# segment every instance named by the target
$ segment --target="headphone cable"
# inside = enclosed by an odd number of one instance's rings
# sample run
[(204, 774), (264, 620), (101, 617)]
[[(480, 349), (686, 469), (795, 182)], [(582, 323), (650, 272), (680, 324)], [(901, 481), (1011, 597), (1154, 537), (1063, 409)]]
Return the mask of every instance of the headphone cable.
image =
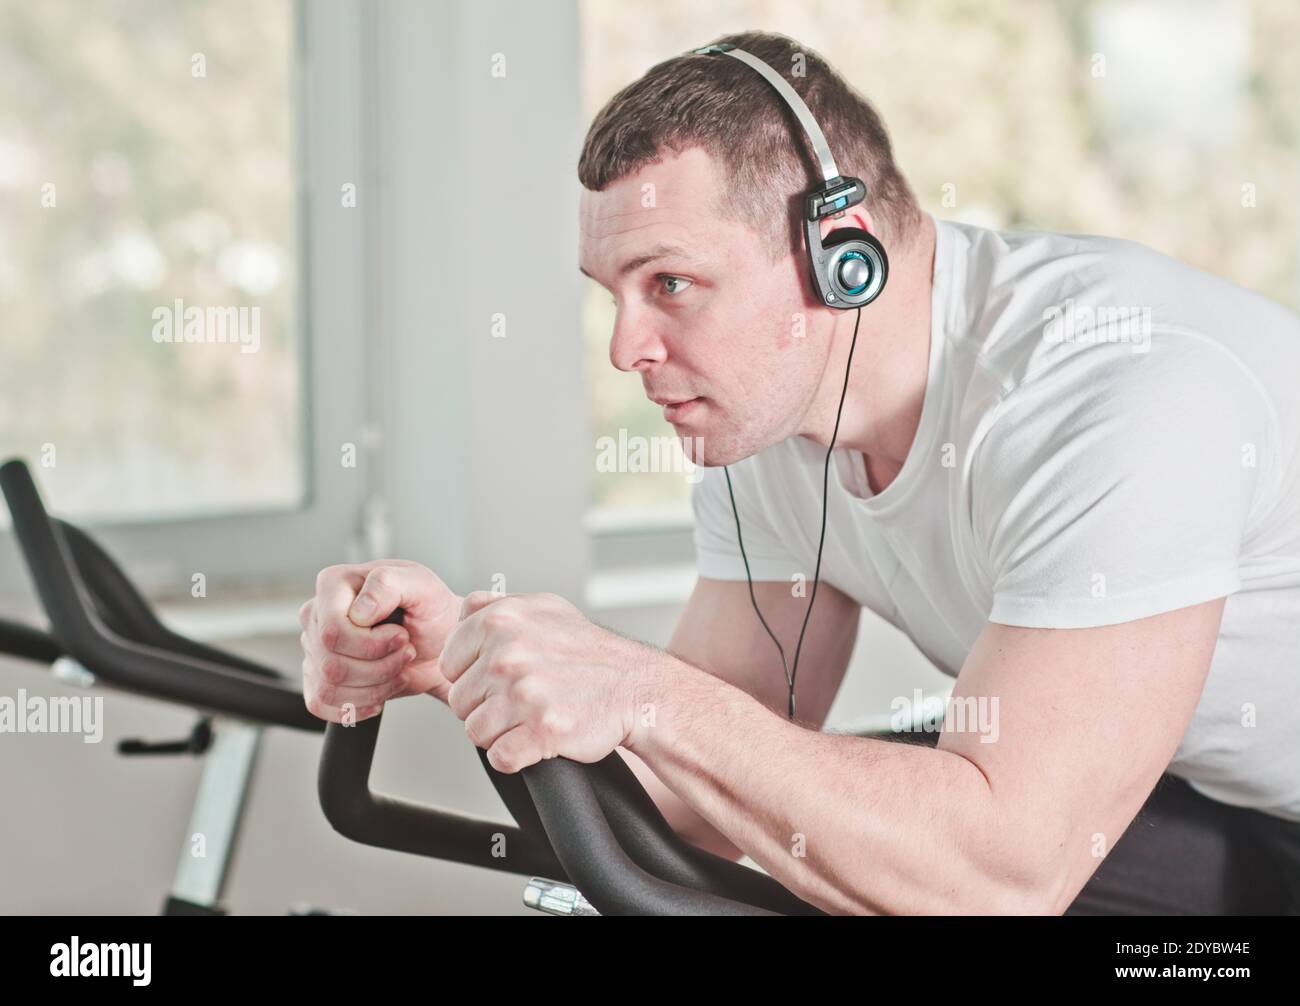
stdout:
[(741, 526), (728, 466), (723, 467), (736, 526), (738, 543), (745, 569), (751, 603), (760, 622), (780, 654), (784, 675), (788, 689), (788, 717), (792, 722), (796, 716), (795, 688), (799, 659), (817, 593), (827, 524), (829, 468), (837, 439), (848, 388), (852, 362), (861, 319), (861, 307), (858, 307), (845, 373), (844, 381), (831, 440), (824, 460), (822, 517), (813, 587), (796, 646), (793, 668), (788, 665), (784, 648), (762, 615), (755, 594), (750, 568), (744, 546)]

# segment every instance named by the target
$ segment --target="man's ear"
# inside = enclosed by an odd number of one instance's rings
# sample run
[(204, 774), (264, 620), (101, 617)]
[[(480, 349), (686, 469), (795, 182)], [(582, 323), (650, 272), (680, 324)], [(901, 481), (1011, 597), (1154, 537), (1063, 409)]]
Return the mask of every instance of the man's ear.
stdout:
[(877, 234), (873, 218), (869, 212), (861, 203), (844, 211), (838, 216), (825, 217), (820, 222), (820, 234), (823, 240), (833, 230), (845, 227), (857, 228), (873, 235)]

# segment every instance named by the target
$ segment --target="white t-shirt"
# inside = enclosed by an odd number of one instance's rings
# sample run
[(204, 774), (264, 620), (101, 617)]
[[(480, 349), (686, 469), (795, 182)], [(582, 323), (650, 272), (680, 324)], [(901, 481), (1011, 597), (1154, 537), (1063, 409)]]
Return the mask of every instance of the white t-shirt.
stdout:
[[(916, 436), (898, 477), (877, 495), (868, 487), (861, 452), (836, 447), (830, 482), (822, 579), (904, 631), (939, 669), (955, 677), (985, 623), (1070, 629), (1120, 623), (1228, 596), (1208, 682), (1169, 770), (1213, 799), (1300, 821), (1300, 316), (1266, 298), (1132, 242), (1093, 236), (1002, 232), (937, 220), (930, 358), (923, 410)], [(746, 549), (755, 580), (812, 579), (821, 515), (824, 447), (798, 436), (730, 466)], [(693, 496), (699, 575), (724, 580), (745, 579), (722, 468), (705, 469)]]

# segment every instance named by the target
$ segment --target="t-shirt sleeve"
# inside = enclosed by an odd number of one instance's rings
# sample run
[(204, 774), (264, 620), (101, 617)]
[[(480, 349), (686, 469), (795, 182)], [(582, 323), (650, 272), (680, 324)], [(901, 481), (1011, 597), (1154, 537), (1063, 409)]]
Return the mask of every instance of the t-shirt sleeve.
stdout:
[(1275, 439), (1267, 400), (1251, 376), (1223, 349), (1196, 341), (1154, 344), (1149, 355), (1108, 352), (1109, 347), (1089, 347), (1060, 369), (1011, 393), (977, 452), (972, 472), (971, 514), (976, 540), (994, 583), (990, 621), (1026, 627), (1073, 628), (1117, 624), (1227, 596), (1240, 589), (1238, 558), (1255, 499), (1259, 471)]
[[(693, 487), (692, 502), (695, 519), (694, 535), (698, 572), (701, 577), (722, 580), (742, 580), (746, 578), (745, 567), (737, 540), (736, 522), (728, 492), (725, 470), (721, 467), (697, 468), (702, 477)], [(775, 529), (774, 523), (751, 460), (732, 466), (732, 479), (749, 568), (754, 581), (790, 580), (795, 574), (806, 573), (792, 555)]]

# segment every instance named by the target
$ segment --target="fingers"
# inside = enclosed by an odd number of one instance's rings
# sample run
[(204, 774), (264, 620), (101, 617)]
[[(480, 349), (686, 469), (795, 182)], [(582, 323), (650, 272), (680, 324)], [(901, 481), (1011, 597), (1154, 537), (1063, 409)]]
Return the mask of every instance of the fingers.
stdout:
[(531, 765), (555, 756), (553, 752), (547, 752), (529, 727), (521, 725), (512, 728), (499, 737), (487, 751), (487, 761), (497, 771), (509, 774), (517, 772)]
[(504, 599), (507, 595), (494, 593), (490, 591), (472, 591), (464, 597), (460, 613), (460, 620), (463, 621), (474, 614), (491, 604)]
[(356, 687), (373, 686), (387, 682), (398, 676), (415, 656), (415, 648), (400, 637), (395, 638), (387, 651), (373, 657), (357, 658), (326, 649), (318, 634), (304, 631), (299, 638), (306, 658), (305, 668), (323, 683)]
[(335, 686), (324, 684), (304, 674), (304, 702), (310, 712), (319, 718), (334, 722), (341, 722), (349, 709), (355, 711), (355, 720), (362, 720), (380, 711), (385, 703), (396, 696), (391, 685), (378, 686), (370, 688), (353, 688), (345, 686)]
[(348, 617), (356, 626), (369, 627), (387, 617), (402, 604), (405, 595), (414, 595), (415, 591), (406, 589), (406, 581), (411, 575), (411, 568), (388, 565), (380, 565), (366, 572), (364, 580), (348, 610)]
[(499, 698), (490, 698), (474, 709), (464, 721), (465, 731), (469, 739), (475, 746), (488, 751), (500, 737), (513, 728), (517, 727), (521, 721), (511, 710), (511, 705)]
[[(321, 650), (362, 660), (377, 660), (404, 647), (411, 640), (408, 631), (401, 625), (387, 625), (370, 628), (358, 626), (348, 615), (363, 577), (347, 567), (331, 567), (318, 576), (316, 596), (300, 610), (300, 621), (306, 636), (319, 641)], [(340, 572), (326, 576), (336, 569)]]
[(357, 703), (342, 695), (326, 695), (334, 699), (333, 703), (324, 701), (318, 691), (318, 681), (306, 673), (304, 664), (303, 695), (304, 703), (311, 714), (328, 722), (358, 722), (367, 719), (381, 711), (383, 707), (382, 701)]
[[(457, 717), (464, 720), (480, 705), (491, 700), (494, 695), (508, 693), (514, 705), (524, 707), (535, 705), (538, 699), (536, 680), (520, 674), (528, 665), (528, 655), (517, 643), (505, 642), (497, 646), (481, 650), (469, 667), (457, 671), (455, 680), (451, 682), (447, 695), (448, 706)], [(440, 662), (443, 675), (447, 675), (444, 649), (444, 658)]]
[(493, 623), (487, 621), (489, 614), (495, 618), (497, 628), (510, 617), (505, 613), (510, 610), (502, 604), (490, 612), (485, 611), (497, 602), (504, 600), (504, 596), (485, 591), (475, 591), (466, 595), (461, 607), (461, 620), (448, 637), (440, 656), (440, 667), (443, 677), (453, 685), (479, 657), (488, 629)]
[(339, 722), (349, 707), (355, 711), (358, 720), (367, 718), (377, 712), (386, 701), (401, 694), (407, 684), (407, 679), (400, 667), (389, 669), (387, 679), (370, 684), (359, 685), (329, 681), (321, 677), (313, 666), (310, 658), (305, 658), (302, 665), (304, 702), (311, 713), (322, 719)]
[(329, 706), (322, 703), (314, 696), (304, 690), (304, 701), (310, 713), (318, 718), (327, 722), (354, 724), (369, 719), (383, 710), (383, 704), (374, 704), (366, 706), (359, 706), (349, 703), (339, 706)]
[[(364, 719), (378, 711), (387, 700), (403, 693), (411, 681), (406, 669), (417, 653), (404, 626), (389, 625), (372, 628), (357, 625), (348, 616), (349, 609), (380, 563), (366, 566), (336, 566), (323, 569), (317, 578), (315, 596), (299, 609), (303, 655), (303, 699), (309, 710), (322, 719), (337, 721), (352, 717)], [(387, 590), (388, 585), (383, 576), (374, 578), (380, 592)]]

